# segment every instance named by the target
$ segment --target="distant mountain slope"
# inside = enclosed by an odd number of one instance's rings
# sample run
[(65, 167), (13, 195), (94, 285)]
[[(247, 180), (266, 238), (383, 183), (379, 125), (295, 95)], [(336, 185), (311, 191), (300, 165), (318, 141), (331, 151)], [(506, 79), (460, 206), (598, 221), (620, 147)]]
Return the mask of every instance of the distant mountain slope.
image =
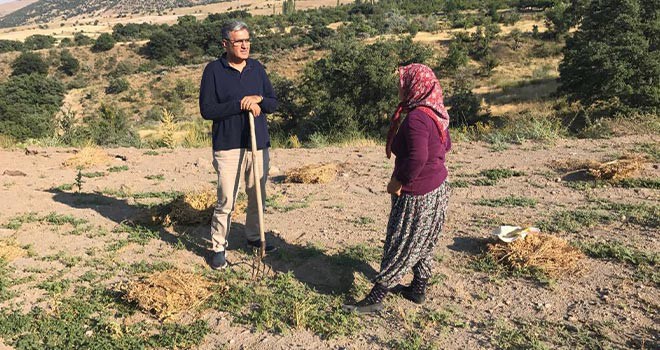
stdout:
[(69, 18), (81, 15), (98, 16), (106, 12), (110, 12), (118, 16), (131, 14), (150, 13), (158, 13), (172, 8), (185, 7), (226, 1), (228, 0), (89, 0), (85, 1), (81, 0), (41, 0), (13, 12), (4, 17), (0, 18), (0, 28), (5, 28), (18, 26), (31, 23), (46, 23), (58, 18)]
[(37, 1), (38, 0), (10, 0), (12, 1), (8, 1), (0, 2), (0, 18), (7, 15), (12, 12), (16, 11)]

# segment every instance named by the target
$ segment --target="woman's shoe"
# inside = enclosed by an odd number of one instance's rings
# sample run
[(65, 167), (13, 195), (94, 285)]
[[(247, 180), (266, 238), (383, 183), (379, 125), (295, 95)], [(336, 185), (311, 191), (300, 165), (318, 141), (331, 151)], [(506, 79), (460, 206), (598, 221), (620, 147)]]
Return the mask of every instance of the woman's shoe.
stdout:
[(392, 293), (400, 295), (406, 299), (411, 301), (417, 304), (423, 304), (425, 301), (425, 293), (427, 285), (428, 280), (415, 277), (412, 282), (410, 286), (405, 286), (400, 284), (396, 286), (390, 290)]
[(362, 300), (355, 304), (344, 304), (342, 307), (343, 310), (347, 312), (355, 312), (359, 314), (367, 314), (376, 312), (381, 311), (384, 307), (382, 303), (383, 300), (388, 293), (388, 289), (383, 286), (379, 284), (375, 284), (369, 294)]

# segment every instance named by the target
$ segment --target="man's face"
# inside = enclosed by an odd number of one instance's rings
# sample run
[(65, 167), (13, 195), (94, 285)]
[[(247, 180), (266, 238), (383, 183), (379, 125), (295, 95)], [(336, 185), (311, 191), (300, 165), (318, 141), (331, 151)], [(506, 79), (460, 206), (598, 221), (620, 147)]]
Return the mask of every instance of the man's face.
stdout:
[(234, 31), (229, 33), (230, 40), (223, 40), (223, 44), (229, 56), (234, 57), (245, 60), (249, 57), (250, 49), (250, 36), (248, 30), (242, 29), (244, 30)]

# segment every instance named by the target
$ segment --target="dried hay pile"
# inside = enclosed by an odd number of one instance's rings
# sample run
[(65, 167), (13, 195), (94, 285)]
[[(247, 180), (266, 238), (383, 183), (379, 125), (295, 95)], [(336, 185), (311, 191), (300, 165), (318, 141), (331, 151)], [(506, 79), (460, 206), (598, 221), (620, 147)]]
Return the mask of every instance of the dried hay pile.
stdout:
[[(175, 224), (182, 225), (193, 225), (210, 222), (217, 200), (217, 192), (214, 188), (213, 190), (198, 190), (187, 193), (177, 198), (159, 210), (163, 214), (157, 215), (153, 218), (155, 222), (161, 222), (167, 225)], [(247, 201), (239, 197), (234, 204), (234, 214), (244, 213), (247, 206)]]
[(112, 159), (107, 153), (102, 150), (98, 148), (92, 147), (86, 147), (78, 151), (75, 155), (63, 162), (64, 167), (83, 168), (88, 168), (97, 165), (104, 165), (110, 163)]
[(286, 182), (312, 184), (327, 183), (333, 181), (339, 170), (338, 164), (334, 163), (320, 163), (318, 164), (312, 164), (297, 168), (292, 169), (286, 172)]
[(597, 164), (589, 167), (588, 171), (594, 178), (602, 180), (618, 180), (626, 178), (638, 171), (646, 160), (640, 156), (624, 156), (624, 157), (611, 161)]
[(575, 159), (557, 160), (550, 162), (550, 167), (557, 171), (562, 172), (576, 173), (581, 172), (585, 173), (598, 180), (618, 180), (626, 178), (638, 171), (646, 161), (644, 157), (637, 155), (627, 155), (615, 160), (604, 162), (600, 162), (592, 160), (583, 160)]
[(174, 224), (191, 225), (209, 222), (212, 215), (214, 207), (217, 201), (217, 192), (214, 190), (201, 190), (187, 193), (177, 198), (167, 206), (168, 212), (164, 219), (165, 224)]
[(586, 171), (590, 168), (598, 166), (600, 163), (595, 161), (571, 158), (560, 160), (553, 160), (549, 163), (549, 167), (558, 172), (565, 173), (582, 171)]
[(0, 240), (0, 258), (8, 262), (26, 256), (27, 254), (26, 250), (17, 245), (16, 241), (10, 240)]
[(571, 245), (565, 240), (551, 235), (539, 233), (540, 234), (529, 234), (523, 239), (519, 239), (511, 243), (498, 242), (497, 244), (488, 244), (488, 253), (492, 255), (498, 263), (501, 263), (515, 270), (534, 269), (538, 269), (552, 276), (556, 276), (577, 271), (577, 262), (584, 257), (583, 253), (579, 250)]
[(153, 313), (159, 320), (174, 318), (183, 312), (189, 311), (203, 303), (212, 293), (210, 290), (211, 282), (200, 276), (189, 272), (185, 272), (175, 269), (171, 269), (166, 271), (156, 272), (139, 280), (131, 282), (121, 288), (124, 293), (123, 298), (129, 302), (135, 303), (144, 311)]

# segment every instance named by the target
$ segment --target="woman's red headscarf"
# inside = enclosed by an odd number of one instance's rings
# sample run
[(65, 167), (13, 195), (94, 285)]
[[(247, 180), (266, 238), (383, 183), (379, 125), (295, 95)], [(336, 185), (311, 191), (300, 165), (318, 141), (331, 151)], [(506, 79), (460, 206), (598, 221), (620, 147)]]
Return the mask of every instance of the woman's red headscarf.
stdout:
[(387, 157), (391, 158), (391, 149), (393, 140), (398, 130), (401, 121), (400, 118), (402, 112), (408, 113), (414, 109), (420, 109), (434, 121), (443, 143), (447, 140), (447, 131), (449, 124), (449, 116), (443, 102), (443, 95), (441, 86), (434, 73), (430, 68), (422, 64), (411, 64), (399, 68), (400, 86), (402, 93), (403, 99), (399, 104), (391, 119), (390, 127), (387, 138), (386, 151)]

